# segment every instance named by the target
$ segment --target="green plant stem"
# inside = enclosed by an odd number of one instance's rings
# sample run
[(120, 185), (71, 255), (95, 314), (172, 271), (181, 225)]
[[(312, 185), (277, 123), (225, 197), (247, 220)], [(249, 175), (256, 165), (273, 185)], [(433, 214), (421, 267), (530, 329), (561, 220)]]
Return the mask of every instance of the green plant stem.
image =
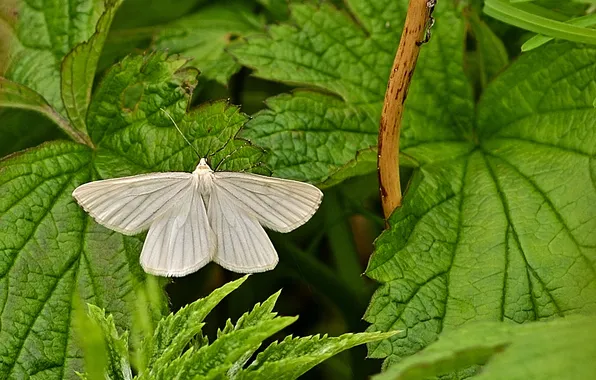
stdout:
[[(528, 51), (536, 48), (554, 39), (551, 37), (540, 34), (533, 37), (524, 43), (521, 48), (522, 51)], [(564, 23), (581, 27), (590, 27), (596, 25), (596, 14), (591, 14), (584, 16), (580, 17), (571, 19)]]
[(596, 44), (596, 30), (588, 29), (568, 24), (538, 15), (519, 8), (503, 0), (486, 0), (484, 10), (486, 14), (503, 22), (537, 33), (546, 35), (555, 38), (559, 38), (581, 43)]

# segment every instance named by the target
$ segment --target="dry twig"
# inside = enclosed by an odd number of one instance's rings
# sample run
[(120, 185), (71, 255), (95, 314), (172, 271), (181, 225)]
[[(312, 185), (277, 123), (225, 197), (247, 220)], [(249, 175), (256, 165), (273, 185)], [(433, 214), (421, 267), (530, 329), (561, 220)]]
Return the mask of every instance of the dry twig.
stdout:
[(393, 211), (401, 205), (402, 197), (399, 176), (399, 138), (403, 108), (418, 57), (421, 45), (430, 39), (430, 28), (434, 22), (432, 15), (436, 0), (410, 0), (404, 27), (391, 72), (386, 93), (380, 122), (378, 146), (378, 167), (381, 198), (384, 215), (387, 220)]

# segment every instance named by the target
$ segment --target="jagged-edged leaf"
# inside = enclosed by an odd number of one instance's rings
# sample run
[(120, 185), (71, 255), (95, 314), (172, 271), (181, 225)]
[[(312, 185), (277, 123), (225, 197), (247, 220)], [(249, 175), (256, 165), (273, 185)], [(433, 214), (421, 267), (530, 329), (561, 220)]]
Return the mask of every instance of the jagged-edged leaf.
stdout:
[(61, 65), (61, 91), (62, 99), (66, 112), (74, 127), (86, 136), (86, 127), (85, 122), (87, 109), (89, 105), (91, 97), (91, 92), (99, 59), (113, 18), (118, 8), (124, 0), (105, 0), (104, 6), (105, 8), (104, 12), (97, 22), (95, 32), (86, 41), (79, 44), (72, 49), (64, 58)]
[[(419, 163), (403, 205), (389, 220), (390, 228), (376, 242), (376, 249), (369, 263), (367, 275), (383, 284), (375, 294), (365, 316), (375, 330), (405, 329), (407, 333), (368, 347), (372, 357), (388, 357), (387, 365), (418, 351), (435, 340), (440, 333), (452, 330), (471, 321), (511, 321), (519, 323), (582, 312), (593, 313), (596, 309), (596, 211), (595, 163), (596, 109), (592, 106), (596, 95), (596, 48), (568, 43), (549, 44), (522, 56), (488, 86), (478, 106), (476, 122), (465, 127), (473, 133), (456, 140), (431, 133), (434, 142), (423, 133), (428, 127), (421, 123), (405, 132), (404, 152)], [(443, 122), (443, 130), (450, 131), (453, 124)]]
[[(244, 140), (234, 138), (248, 118), (236, 108), (223, 101), (206, 104), (187, 112), (190, 96), (197, 82), (197, 70), (185, 67), (186, 60), (159, 51), (142, 56), (134, 55), (126, 58), (108, 72), (95, 94), (88, 113), (88, 126), (90, 137), (97, 148), (96, 167), (101, 177), (106, 178), (158, 171), (192, 171), (198, 162), (197, 151), (201, 157), (208, 157), (214, 169), (225, 170), (264, 170), (258, 166), (262, 152)], [(189, 146), (174, 126), (168, 115), (174, 119), (181, 131), (194, 146)]]
[(175, 53), (179, 53), (186, 57), (192, 58), (191, 65), (200, 69), (202, 78), (215, 80), (226, 86), (231, 76), (239, 70), (241, 66), (225, 50), (236, 38), (264, 30), (260, 20), (253, 12), (251, 5), (241, 1), (231, 1), (207, 6), (190, 15), (164, 26), (155, 38), (154, 46), (159, 49), (166, 48)]
[(229, 283), (214, 291), (207, 297), (200, 299), (181, 309), (174, 314), (170, 314), (159, 322), (153, 336), (146, 339), (143, 344), (143, 351), (147, 358), (147, 367), (150, 372), (153, 368), (157, 370), (162, 367), (166, 366), (173, 360), (179, 357), (194, 337), (201, 332), (204, 323), (202, 323), (204, 319), (214, 307), (218, 305), (223, 298), (236, 289), (247, 279), (247, 275), (237, 280)]
[(246, 352), (252, 352), (267, 338), (286, 327), (295, 321), (298, 317), (278, 317), (278, 318), (262, 320), (252, 325), (235, 330), (221, 336), (209, 345), (202, 347), (198, 350), (190, 349), (179, 358), (171, 362), (169, 366), (163, 366), (157, 369), (156, 379), (168, 379), (185, 377), (190, 378), (198, 376), (203, 379), (223, 379), (227, 373), (240, 358), (244, 357)]
[(223, 330), (218, 330), (218, 337), (239, 329), (251, 326), (260, 321), (272, 319), (278, 314), (272, 311), (281, 293), (281, 290), (275, 293), (262, 303), (258, 303), (254, 306), (252, 311), (244, 313), (234, 325), (229, 318)]
[(463, 369), (473, 365), (483, 365), (482, 371), (478, 378), (487, 379), (535, 379), (562, 378), (575, 379), (590, 378), (596, 370), (596, 365), (593, 359), (596, 355), (596, 347), (593, 343), (596, 338), (596, 319), (592, 317), (569, 317), (546, 322), (536, 322), (519, 325), (500, 322), (485, 322), (473, 324), (448, 333), (417, 355), (409, 357), (402, 362), (390, 368), (385, 373), (374, 376), (373, 380), (426, 379)]
[(295, 379), (325, 360), (343, 351), (358, 345), (389, 338), (399, 332), (346, 334), (338, 337), (319, 336), (319, 335), (297, 338), (289, 336), (279, 343), (275, 342), (258, 355), (254, 362), (245, 369), (241, 370), (234, 379), (264, 379), (275, 379), (284, 380)]
[[(283, 95), (267, 100), (267, 109), (254, 116), (243, 135), (258, 145), (270, 149), (268, 161), (275, 175), (309, 181), (335, 183), (347, 177), (344, 168), (350, 168), (348, 175), (375, 170), (368, 159), (363, 161), (364, 168), (358, 168), (358, 152), (376, 145), (379, 119), (390, 70), (401, 32), (407, 1), (378, 0), (374, 1), (352, 0), (347, 2), (350, 14), (324, 2), (318, 6), (301, 4), (291, 6), (290, 23), (270, 27), (267, 35), (249, 37), (244, 44), (232, 47), (230, 51), (241, 63), (254, 69), (257, 76), (311, 89)], [(425, 125), (424, 134), (427, 139), (456, 138), (469, 132), (473, 115), (473, 104), (469, 98), (471, 92), (462, 67), (465, 32), (464, 23), (450, 2), (439, 2), (435, 11), (437, 22), (433, 29), (433, 38), (422, 50), (405, 110), (404, 127)], [(445, 123), (451, 123), (449, 130), (444, 128)]]
[[(253, 307), (253, 310), (242, 315), (234, 325), (229, 319), (228, 319), (223, 330), (218, 330), (218, 338), (224, 335), (240, 329), (248, 328), (266, 320), (270, 320), (276, 317), (277, 313), (272, 311), (281, 292), (281, 290), (271, 296), (265, 301), (262, 304), (258, 303)], [(260, 344), (251, 349), (246, 350), (243, 355), (239, 357), (227, 371), (227, 376), (231, 378), (235, 377), (237, 372), (241, 369), (260, 346)]]
[(105, 310), (101, 309), (94, 305), (88, 305), (88, 318), (82, 324), (79, 333), (84, 347), (86, 366), (97, 366), (94, 374), (96, 379), (106, 378), (115, 380), (119, 379), (126, 380), (132, 379), (132, 373), (128, 358), (128, 332), (124, 332), (121, 336), (118, 332), (114, 323), (112, 315), (105, 316)]
[(93, 151), (82, 145), (66, 142), (52, 142), (14, 155), (0, 162), (0, 246), (0, 359), (0, 373), (10, 378), (24, 378), (35, 375), (50, 379), (75, 378), (75, 370), (82, 371), (82, 354), (75, 334), (73, 313), (77, 300), (95, 304), (113, 314), (116, 326), (120, 329), (130, 328), (134, 304), (134, 289), (143, 282), (145, 276), (138, 263), (141, 242), (137, 238), (125, 237), (95, 224), (73, 200), (71, 194), (75, 187), (93, 179), (92, 162)]

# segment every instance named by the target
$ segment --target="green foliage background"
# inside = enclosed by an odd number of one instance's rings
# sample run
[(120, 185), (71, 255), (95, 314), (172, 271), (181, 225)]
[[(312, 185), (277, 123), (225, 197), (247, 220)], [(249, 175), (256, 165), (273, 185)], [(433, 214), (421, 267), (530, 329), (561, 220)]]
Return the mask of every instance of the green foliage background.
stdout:
[[(157, 171), (192, 171), (198, 159), (160, 108), (168, 111), (197, 150), (222, 170), (245, 170), (313, 183), (326, 191), (321, 209), (307, 225), (288, 235), (269, 233), (280, 255), (280, 265), (271, 272), (250, 276), (244, 285), (209, 308), (188, 331), (209, 337), (212, 344), (184, 351), (190, 339), (179, 344), (175, 354), (156, 354), (144, 362), (158, 367), (165, 379), (185, 367), (170, 366), (225, 341), (251, 314), (232, 324), (256, 303), (263, 301), (255, 341), (327, 333), (333, 336), (367, 330), (392, 333), (328, 339), (307, 337), (269, 346), (261, 355), (304, 370), (324, 359), (327, 341), (338, 352), (365, 341), (369, 344), (340, 354), (305, 374), (303, 378), (360, 379), (380, 371), (381, 362), (364, 357), (384, 359), (379, 379), (426, 378), (431, 376), (509, 378), (582, 376), (593, 372), (594, 314), (596, 310), (596, 59), (593, 7), (588, 0), (563, 5), (552, 1), (438, 1), (431, 41), (423, 46), (405, 108), (400, 145), (405, 205), (394, 213), (385, 232), (377, 195), (376, 162), (377, 129), (386, 85), (407, 8), (406, 0), (358, 0), (311, 2), (275, 0), (245, 1), (52, 0), (43, 2), (12, 0), (0, 4), (0, 297), (0, 378), (76, 378), (75, 370), (101, 371), (83, 357), (85, 344), (78, 332), (87, 308), (101, 330), (93, 330), (116, 357), (138, 360), (156, 347), (139, 349), (140, 336), (154, 336), (176, 316), (158, 320), (219, 288), (239, 276), (211, 264), (185, 279), (157, 280), (143, 272), (137, 261), (144, 236), (126, 237), (98, 226), (70, 197), (74, 187), (93, 180)], [(249, 376), (222, 366), (219, 372), (201, 368), (203, 376)], [(298, 361), (302, 349), (321, 348), (307, 364)], [(254, 350), (244, 350), (225, 365), (246, 363)], [(550, 19), (543, 24), (528, 21), (527, 13)], [(279, 314), (300, 319), (268, 317), (276, 301)], [(551, 34), (555, 42), (519, 28)]]

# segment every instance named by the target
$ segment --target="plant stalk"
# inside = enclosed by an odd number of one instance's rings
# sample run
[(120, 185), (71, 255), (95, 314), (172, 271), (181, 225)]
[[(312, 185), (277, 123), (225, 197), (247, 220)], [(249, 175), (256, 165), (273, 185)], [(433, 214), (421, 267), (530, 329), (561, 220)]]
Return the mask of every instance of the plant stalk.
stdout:
[(384, 216), (386, 221), (395, 209), (401, 206), (402, 198), (399, 173), (399, 138), (404, 105), (409, 87), (415, 68), (421, 45), (427, 41), (430, 35), (429, 29), (432, 25), (433, 20), (431, 15), (435, 5), (435, 0), (410, 0), (405, 23), (389, 79), (380, 121), (378, 147), (378, 170), (381, 200)]

